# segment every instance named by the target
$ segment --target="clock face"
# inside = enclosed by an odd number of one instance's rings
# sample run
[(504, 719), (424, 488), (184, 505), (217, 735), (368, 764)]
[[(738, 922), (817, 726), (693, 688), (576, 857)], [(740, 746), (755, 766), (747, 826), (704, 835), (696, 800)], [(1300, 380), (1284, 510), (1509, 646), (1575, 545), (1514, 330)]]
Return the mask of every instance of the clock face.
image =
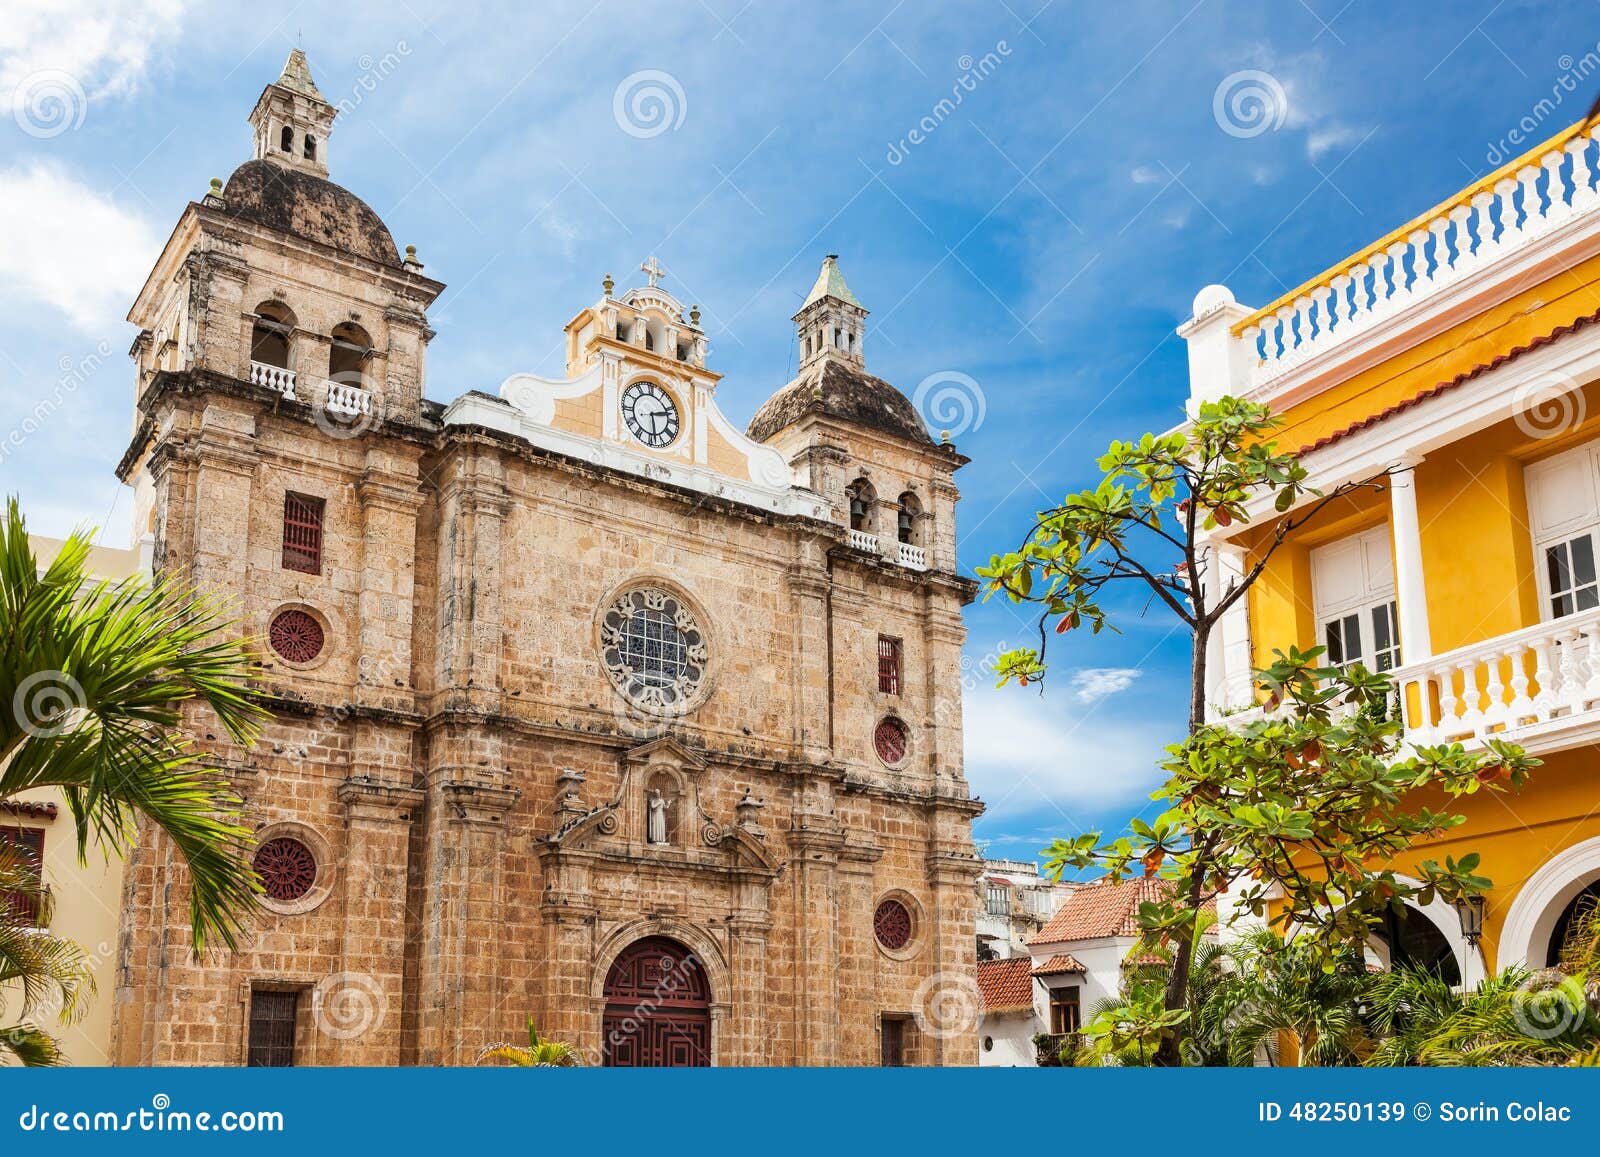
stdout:
[(660, 386), (652, 382), (641, 381), (630, 384), (624, 391), (621, 400), (622, 415), (630, 433), (644, 445), (654, 448), (665, 448), (674, 442), (680, 431), (680, 417), (678, 409), (671, 396)]

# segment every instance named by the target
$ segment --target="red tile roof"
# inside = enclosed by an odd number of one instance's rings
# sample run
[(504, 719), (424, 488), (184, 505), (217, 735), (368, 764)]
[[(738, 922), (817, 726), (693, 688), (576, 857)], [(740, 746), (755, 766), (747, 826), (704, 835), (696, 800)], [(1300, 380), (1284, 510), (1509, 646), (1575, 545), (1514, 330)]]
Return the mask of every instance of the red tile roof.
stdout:
[(1157, 901), (1169, 897), (1173, 886), (1172, 881), (1159, 877), (1135, 877), (1116, 883), (1098, 881), (1081, 887), (1069, 897), (1048, 923), (1027, 941), (1031, 945), (1078, 941), (1108, 937), (1133, 937), (1139, 934), (1137, 915), (1140, 903)]
[(1032, 975), (1041, 976), (1074, 973), (1086, 973), (1086, 969), (1076, 958), (1069, 954), (1055, 954), (1032, 970)]
[(1451, 390), (1483, 374), (1600, 321), (1600, 309), (1596, 312), (1579, 318), (1521, 346), (1515, 347), (1488, 362), (1479, 364), (1447, 381), (1441, 382), (1408, 398), (1402, 400), (1366, 418), (1342, 428), (1300, 448), (1296, 454), (1301, 455), (1320, 449)]
[(0, 804), (0, 810), (24, 817), (54, 820), (58, 814), (58, 806), (52, 802), (9, 800), (2, 800)]
[(977, 982), (983, 1002), (983, 1011), (988, 1014), (1030, 1010), (1033, 1006), (1033, 987), (1031, 975), (1031, 960), (1028, 956), (979, 962), (977, 969)]

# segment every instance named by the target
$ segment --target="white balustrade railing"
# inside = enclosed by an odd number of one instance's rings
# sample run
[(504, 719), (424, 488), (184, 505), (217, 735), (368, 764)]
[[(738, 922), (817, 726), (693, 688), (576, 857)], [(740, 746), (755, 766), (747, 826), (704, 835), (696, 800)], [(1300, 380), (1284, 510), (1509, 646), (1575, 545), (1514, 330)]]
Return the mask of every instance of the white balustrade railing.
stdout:
[(898, 544), (898, 560), (900, 565), (914, 569), (926, 569), (926, 549), (904, 542)]
[(359, 386), (338, 383), (330, 381), (327, 385), (326, 409), (329, 413), (351, 417), (369, 416), (372, 411), (372, 396), (370, 392)]
[(264, 386), (275, 390), (288, 400), (295, 400), (295, 373), (291, 370), (261, 363), (251, 360), (249, 381), (254, 385)]
[(1584, 714), (1600, 704), (1600, 608), (1537, 625), (1403, 667), (1394, 673), (1406, 709), (1407, 739), (1419, 743), (1479, 740), (1501, 734), (1513, 739), (1519, 730), (1556, 719)]
[(872, 553), (877, 553), (879, 549), (877, 536), (852, 528), (848, 533), (848, 543), (852, 548)]
[(1594, 186), (1600, 163), (1597, 126), (1583, 131), (1569, 130), (1514, 161), (1345, 262), (1240, 322), (1233, 332), (1255, 356), (1249, 386), (1260, 386), (1464, 277), (1508, 256), (1552, 229), (1600, 207), (1600, 191)]

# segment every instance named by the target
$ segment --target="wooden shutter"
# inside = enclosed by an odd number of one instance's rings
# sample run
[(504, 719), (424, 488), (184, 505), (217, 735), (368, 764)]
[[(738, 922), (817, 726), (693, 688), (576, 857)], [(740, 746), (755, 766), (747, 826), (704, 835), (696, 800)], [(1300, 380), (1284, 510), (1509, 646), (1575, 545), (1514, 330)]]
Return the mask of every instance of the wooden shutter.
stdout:
[[(23, 851), (26, 857), (31, 857), (37, 878), (42, 881), (44, 841), (45, 831), (41, 828), (18, 828), (0, 828), (0, 847), (8, 847)], [(39, 899), (34, 895), (8, 891), (0, 893), (0, 909), (8, 910), (18, 922), (26, 926), (37, 925), (39, 917)]]

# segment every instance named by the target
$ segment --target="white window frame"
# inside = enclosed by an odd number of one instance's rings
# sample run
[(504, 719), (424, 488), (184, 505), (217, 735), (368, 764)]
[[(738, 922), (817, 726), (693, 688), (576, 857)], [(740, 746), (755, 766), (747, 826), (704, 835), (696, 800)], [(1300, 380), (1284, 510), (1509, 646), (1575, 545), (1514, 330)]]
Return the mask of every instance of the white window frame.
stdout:
[[(1310, 551), (1317, 645), (1326, 646), (1329, 625), (1355, 615), (1361, 634), (1362, 647), (1356, 656), (1344, 655), (1340, 666), (1358, 661), (1372, 671), (1393, 670), (1404, 663), (1403, 640), (1399, 638), (1397, 596), (1390, 528), (1386, 523), (1366, 531), (1350, 535)], [(1388, 650), (1394, 653), (1394, 661), (1388, 668), (1378, 668), (1374, 611), (1387, 610), (1392, 641)], [(1332, 590), (1332, 572), (1335, 567), (1354, 568), (1358, 577), (1354, 584)], [(1323, 661), (1334, 664), (1331, 655)]]
[[(1556, 616), (1553, 606), (1555, 595), (1550, 583), (1547, 550), (1587, 537), (1600, 567), (1600, 439), (1525, 466), (1524, 479), (1540, 618), (1543, 623), (1567, 616)], [(1571, 615), (1595, 608), (1575, 605)]]

